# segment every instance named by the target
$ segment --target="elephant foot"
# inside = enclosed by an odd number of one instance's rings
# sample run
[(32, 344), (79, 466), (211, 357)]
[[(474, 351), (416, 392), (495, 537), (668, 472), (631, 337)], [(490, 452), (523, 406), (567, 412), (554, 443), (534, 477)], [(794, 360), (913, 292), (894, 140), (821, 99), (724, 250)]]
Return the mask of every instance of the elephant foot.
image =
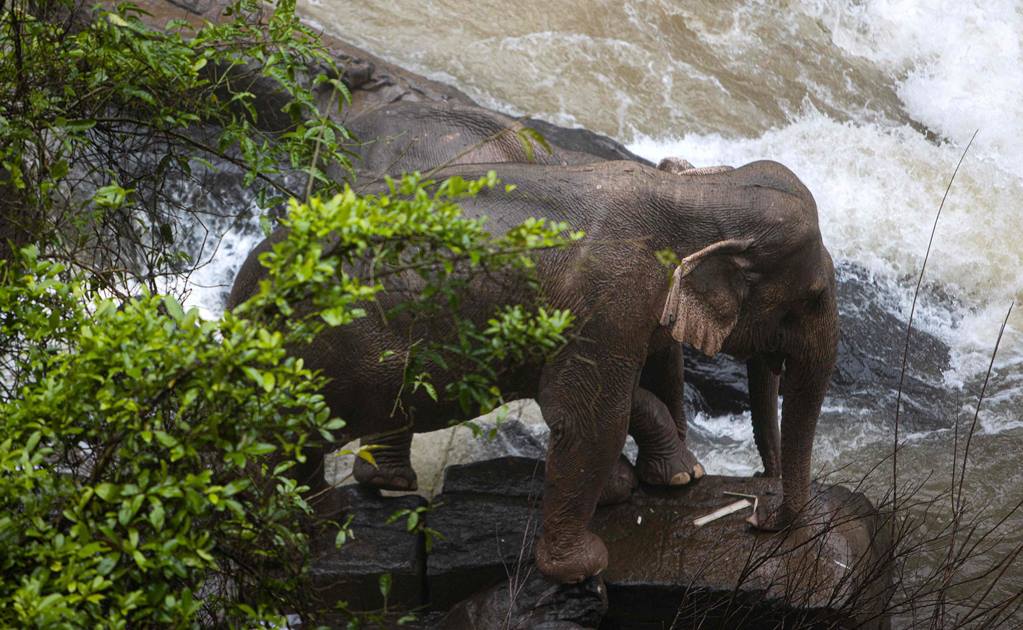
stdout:
[(621, 454), (607, 481), (598, 500), (598, 505), (610, 505), (627, 501), (633, 492), (638, 486), (638, 481), (636, 473), (628, 460)]
[(644, 453), (642, 448), (637, 459), (636, 473), (643, 482), (651, 485), (670, 486), (676, 486), (685, 485), (704, 476), (705, 470), (688, 448), (683, 444), (670, 454), (664, 455)]
[(545, 576), (559, 583), (572, 584), (581, 582), (587, 578), (599, 574), (608, 566), (608, 551), (602, 540), (592, 532), (586, 531), (580, 539), (572, 543), (562, 540), (553, 540), (545, 533), (537, 543), (535, 553), (537, 567)]
[(798, 525), (798, 515), (783, 504), (777, 504), (772, 507), (769, 501), (762, 500), (759, 504), (756, 512), (748, 521), (754, 530), (765, 532), (781, 532), (786, 531)]
[(353, 470), (353, 476), (359, 484), (382, 490), (401, 491), (414, 491), (418, 489), (416, 473), (408, 462), (398, 462), (394, 463), (378, 460), (379, 465), (375, 466), (361, 458), (356, 458)]

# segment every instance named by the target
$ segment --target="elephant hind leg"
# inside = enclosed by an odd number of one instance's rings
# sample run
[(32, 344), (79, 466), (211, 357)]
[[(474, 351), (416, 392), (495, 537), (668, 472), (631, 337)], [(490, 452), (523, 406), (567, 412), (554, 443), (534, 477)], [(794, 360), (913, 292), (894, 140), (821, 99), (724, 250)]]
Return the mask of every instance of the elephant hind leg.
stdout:
[(405, 491), (415, 491), (418, 487), (416, 474), (411, 465), (410, 458), (411, 443), (413, 434), (409, 428), (381, 435), (363, 438), (362, 443), (375, 446), (370, 452), (376, 465), (362, 458), (356, 458), (353, 470), (354, 477), (360, 484), (384, 490)]
[(624, 455), (620, 455), (604, 487), (598, 500), (598, 506), (611, 505), (627, 501), (638, 486), (638, 481), (636, 473), (628, 459)]
[(633, 396), (630, 417), (629, 432), (636, 441), (639, 451), (636, 468), (636, 473), (643, 482), (653, 485), (684, 485), (703, 476), (704, 469), (682, 440), (675, 422), (665, 403), (645, 388), (638, 387)]

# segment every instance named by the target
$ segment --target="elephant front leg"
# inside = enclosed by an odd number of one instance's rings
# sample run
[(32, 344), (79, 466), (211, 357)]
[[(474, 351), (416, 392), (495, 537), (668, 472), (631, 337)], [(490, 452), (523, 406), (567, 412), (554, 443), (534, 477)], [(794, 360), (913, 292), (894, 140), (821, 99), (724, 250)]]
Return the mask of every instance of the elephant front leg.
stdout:
[(557, 582), (576, 583), (605, 570), (609, 553), (601, 539), (587, 529), (603, 489), (615, 465), (625, 441), (632, 392), (637, 386), (639, 366), (624, 366), (603, 358), (595, 360), (575, 355), (565, 349), (556, 361), (544, 369), (538, 399), (544, 418), (551, 429), (543, 501), (543, 533), (535, 549), (536, 563), (541, 572)]
[(774, 477), (781, 477), (780, 442), (777, 411), (779, 378), (770, 368), (763, 356), (755, 356), (747, 361), (747, 366), (752, 425), (755, 442), (765, 470), (755, 476)]
[(703, 476), (704, 469), (680, 438), (677, 425), (664, 402), (645, 388), (638, 387), (633, 395), (629, 424), (629, 432), (636, 441), (639, 452), (636, 464), (636, 473), (643, 482), (653, 485), (683, 485)]
[(410, 463), (410, 453), (413, 434), (409, 428), (390, 433), (361, 439), (363, 444), (376, 446), (370, 452), (376, 465), (361, 458), (356, 458), (353, 469), (353, 475), (360, 484), (384, 490), (405, 491), (417, 490), (417, 476)]
[(786, 387), (782, 411), (781, 434), (781, 462), (783, 497), (781, 506), (758, 526), (761, 530), (778, 531), (794, 525), (805, 524), (811, 520), (811, 458), (815, 431), (830, 371), (802, 361), (790, 359), (786, 364)]

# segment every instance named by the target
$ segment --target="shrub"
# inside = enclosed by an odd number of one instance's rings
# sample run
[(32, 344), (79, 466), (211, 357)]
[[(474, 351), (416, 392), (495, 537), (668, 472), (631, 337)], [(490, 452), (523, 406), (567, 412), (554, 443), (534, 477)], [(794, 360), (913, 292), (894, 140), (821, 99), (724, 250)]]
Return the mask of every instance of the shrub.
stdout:
[[(0, 568), (7, 577), (0, 589), (0, 624), (23, 627), (58, 627), (281, 623), (287, 611), (315, 618), (313, 604), (302, 597), (308, 531), (294, 524), (309, 508), (287, 470), (299, 459), (309, 435), (329, 437), (344, 421), (331, 417), (318, 392), (324, 381), (284, 351), (287, 345), (306, 342), (326, 326), (344, 325), (358, 318), (381, 284), (348, 274), (352, 262), (369, 258), (393, 268), (412, 269), (427, 281), (425, 295), (446, 295), (472, 267), (530, 266), (530, 251), (563, 243), (563, 226), (533, 221), (497, 238), (484, 231), (484, 221), (462, 218), (455, 201), (497, 183), (493, 174), (476, 182), (451, 179), (433, 189), (413, 175), (393, 184), (389, 195), (358, 196), (349, 189), (328, 201), (292, 202), (286, 220), (290, 235), (262, 257), (270, 275), (253, 298), (219, 320), (206, 321), (171, 297), (147, 294), (120, 304), (91, 293), (78, 282), (61, 280), (62, 266), (39, 258), (37, 249), (25, 248), (19, 266), (4, 265), (0, 294), (0, 342), (11, 394), (0, 403)], [(556, 348), (572, 318), (563, 312), (529, 314), (521, 307), (500, 311), (474, 338), (491, 342), (464, 346), (481, 367), (507, 355)], [(495, 372), (484, 370), (455, 393), (485, 403), (499, 395), (492, 382)], [(423, 343), (433, 357), (463, 349)], [(409, 378), (429, 388), (429, 375), (409, 373)], [(460, 331), (473, 332), (472, 324), (460, 322)]]

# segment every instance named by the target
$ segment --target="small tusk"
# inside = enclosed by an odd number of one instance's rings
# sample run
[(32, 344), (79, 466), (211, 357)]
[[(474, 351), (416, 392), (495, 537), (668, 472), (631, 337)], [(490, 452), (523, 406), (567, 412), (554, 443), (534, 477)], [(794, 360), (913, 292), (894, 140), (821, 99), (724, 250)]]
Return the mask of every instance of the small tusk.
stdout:
[(752, 502), (753, 513), (747, 520), (752, 526), (757, 527), (757, 513), (759, 501), (758, 497), (755, 495), (731, 492), (723, 492), (724, 495), (729, 496), (742, 497), (740, 498), (752, 499), (753, 503)]
[(698, 518), (693, 521), (695, 527), (699, 528), (709, 523), (739, 511), (747, 507), (754, 506), (747, 498), (742, 500), (734, 502), (702, 517)]

